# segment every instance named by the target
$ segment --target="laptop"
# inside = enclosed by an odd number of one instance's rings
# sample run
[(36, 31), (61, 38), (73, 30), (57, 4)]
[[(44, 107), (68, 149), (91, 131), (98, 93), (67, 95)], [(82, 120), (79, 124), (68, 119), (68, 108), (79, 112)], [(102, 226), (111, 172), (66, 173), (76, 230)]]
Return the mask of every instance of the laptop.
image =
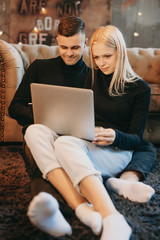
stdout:
[(80, 138), (88, 140), (93, 140), (95, 133), (94, 107), (93, 91), (89, 89), (85, 89), (52, 85), (35, 83), (31, 83), (31, 91), (33, 111), (34, 123), (38, 124), (42, 124), (48, 127), (54, 131), (58, 134), (63, 135), (71, 135)]

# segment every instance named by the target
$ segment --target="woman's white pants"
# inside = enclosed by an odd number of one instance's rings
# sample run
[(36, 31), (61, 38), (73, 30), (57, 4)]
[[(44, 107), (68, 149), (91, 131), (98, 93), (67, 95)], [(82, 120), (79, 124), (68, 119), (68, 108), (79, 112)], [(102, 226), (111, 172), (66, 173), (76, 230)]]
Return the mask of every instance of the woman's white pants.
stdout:
[(33, 124), (27, 128), (24, 138), (36, 162), (36, 163), (43, 175), (43, 178), (47, 179), (47, 174), (51, 171), (58, 168), (63, 168), (69, 177), (76, 188), (78, 188), (78, 184), (86, 177), (90, 175), (98, 175), (101, 179), (101, 176), (114, 177), (124, 169), (128, 164), (131, 160), (132, 156), (132, 151), (127, 151), (116, 149), (112, 147), (100, 147), (88, 141), (84, 140), (71, 136), (60, 136), (46, 126), (39, 124)]

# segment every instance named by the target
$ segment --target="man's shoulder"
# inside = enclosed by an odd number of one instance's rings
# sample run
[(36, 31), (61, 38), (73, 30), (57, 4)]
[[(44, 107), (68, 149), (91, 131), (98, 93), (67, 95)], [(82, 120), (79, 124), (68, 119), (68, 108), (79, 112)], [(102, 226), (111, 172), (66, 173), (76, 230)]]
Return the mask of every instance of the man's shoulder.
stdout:
[(59, 61), (58, 56), (57, 58), (41, 59), (37, 59), (33, 61), (30, 65), (28, 69), (30, 71), (42, 71), (51, 69), (54, 70), (52, 69), (57, 69), (59, 65)]
[(44, 64), (55, 63), (59, 63), (59, 59), (60, 61), (59, 57), (58, 55), (58, 57), (45, 59), (37, 59), (33, 62), (36, 64), (40, 64), (40, 65)]

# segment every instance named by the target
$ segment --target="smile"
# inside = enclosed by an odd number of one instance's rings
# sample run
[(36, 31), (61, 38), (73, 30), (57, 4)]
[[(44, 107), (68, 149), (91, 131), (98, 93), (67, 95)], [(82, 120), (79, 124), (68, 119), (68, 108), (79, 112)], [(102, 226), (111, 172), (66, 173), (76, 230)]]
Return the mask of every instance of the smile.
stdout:
[(71, 56), (73, 57), (66, 57), (67, 60), (72, 60), (76, 57)]
[(101, 70), (105, 72), (106, 71), (108, 71), (109, 67), (105, 67), (107, 68), (101, 68)]

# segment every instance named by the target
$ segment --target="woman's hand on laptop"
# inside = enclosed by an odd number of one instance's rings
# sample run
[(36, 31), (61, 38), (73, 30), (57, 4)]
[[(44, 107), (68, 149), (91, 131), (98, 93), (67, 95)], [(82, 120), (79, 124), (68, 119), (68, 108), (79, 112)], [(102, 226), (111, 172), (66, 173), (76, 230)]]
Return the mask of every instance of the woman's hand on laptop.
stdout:
[(115, 131), (113, 129), (109, 128), (106, 129), (102, 127), (95, 127), (95, 137), (93, 141), (92, 142), (92, 143), (102, 146), (106, 146), (110, 145), (114, 142), (116, 135)]

